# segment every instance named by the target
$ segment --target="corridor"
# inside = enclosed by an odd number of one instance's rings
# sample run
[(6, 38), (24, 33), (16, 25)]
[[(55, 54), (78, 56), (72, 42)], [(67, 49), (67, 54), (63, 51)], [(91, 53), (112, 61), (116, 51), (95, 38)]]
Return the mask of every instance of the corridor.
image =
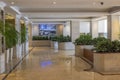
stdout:
[(75, 57), (74, 55), (74, 51), (72, 50), (65, 51), (63, 50), (55, 50), (45, 47), (35, 47), (24, 59), (16, 68), (16, 69), (11, 72), (5, 80), (120, 80), (120, 75), (101, 75), (97, 73), (95, 73), (91, 70), (88, 71), (87, 69), (89, 69), (92, 67), (90, 65), (85, 62), (85, 61), (78, 57)]

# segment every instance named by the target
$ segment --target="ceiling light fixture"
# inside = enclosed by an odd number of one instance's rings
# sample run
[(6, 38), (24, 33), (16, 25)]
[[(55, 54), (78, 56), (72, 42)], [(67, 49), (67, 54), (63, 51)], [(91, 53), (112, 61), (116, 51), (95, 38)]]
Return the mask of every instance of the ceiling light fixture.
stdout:
[(54, 0), (53, 4), (55, 5), (56, 3)]
[(93, 5), (96, 5), (96, 2), (93, 2)]
[(10, 3), (13, 5), (16, 3), (12, 2)]

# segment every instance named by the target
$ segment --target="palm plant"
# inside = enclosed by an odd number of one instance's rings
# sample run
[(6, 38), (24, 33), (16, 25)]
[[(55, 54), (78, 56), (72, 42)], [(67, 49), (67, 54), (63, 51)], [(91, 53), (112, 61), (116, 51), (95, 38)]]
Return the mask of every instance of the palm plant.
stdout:
[(0, 21), (0, 32), (5, 38), (5, 42), (6, 48), (10, 48), (16, 45), (18, 41), (18, 34), (19, 34), (15, 29), (15, 28), (14, 24), (10, 24), (12, 23), (6, 21), (5, 26), (4, 23), (1, 19)]
[(3, 35), (4, 28), (4, 24), (2, 20), (0, 20), (0, 33)]
[(26, 40), (26, 28), (25, 24), (21, 24), (21, 43), (24, 43)]
[(6, 22), (5, 25), (5, 32), (3, 32), (3, 34), (5, 38), (5, 40), (6, 48), (10, 48), (14, 46), (18, 43), (18, 34), (19, 34), (15, 29), (15, 28), (14, 24), (9, 23), (11, 22)]

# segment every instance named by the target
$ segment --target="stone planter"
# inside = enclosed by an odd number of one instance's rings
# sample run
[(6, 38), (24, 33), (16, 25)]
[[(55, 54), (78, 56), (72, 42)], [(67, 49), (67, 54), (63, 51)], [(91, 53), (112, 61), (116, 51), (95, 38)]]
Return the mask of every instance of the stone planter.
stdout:
[(84, 49), (93, 49), (93, 45), (75, 45), (75, 56), (79, 57), (83, 57), (84, 51)]
[(58, 49), (58, 41), (51, 41), (51, 48), (56, 49)]
[(83, 57), (90, 61), (91, 62), (93, 62), (93, 54), (92, 49), (95, 47), (92, 45), (84, 45), (84, 50)]
[(75, 45), (75, 56), (79, 57), (83, 56), (84, 46), (85, 45)]
[(71, 42), (61, 42), (59, 43), (58, 44), (58, 48), (61, 50), (71, 50), (75, 49), (75, 47), (73, 43)]
[(5, 71), (5, 54), (3, 53), (1, 54), (0, 55), (0, 73), (4, 73)]
[(94, 53), (94, 70), (103, 74), (116, 74), (120, 73), (120, 53)]
[(13, 57), (13, 48), (10, 48), (6, 50), (6, 63), (10, 63), (8, 62), (11, 61)]
[(83, 53), (84, 58), (85, 58), (91, 62), (93, 63), (93, 53), (91, 49), (86, 49), (85, 47), (84, 51), (84, 55)]
[(33, 40), (32, 42), (32, 46), (35, 47), (50, 47), (50, 40)]
[(91, 50), (95, 47), (92, 45), (84, 45), (84, 48), (87, 49)]

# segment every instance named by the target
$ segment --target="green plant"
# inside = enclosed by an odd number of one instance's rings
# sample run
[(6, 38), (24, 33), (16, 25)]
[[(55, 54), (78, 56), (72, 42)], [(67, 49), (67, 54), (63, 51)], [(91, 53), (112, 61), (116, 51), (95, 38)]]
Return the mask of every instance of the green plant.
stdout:
[(101, 53), (108, 52), (120, 52), (120, 41), (114, 40), (116, 41), (105, 40), (103, 41), (101, 41), (97, 43), (95, 48), (96, 52), (103, 52)]
[(26, 40), (26, 35), (27, 31), (26, 33), (26, 28), (25, 24), (21, 24), (21, 43), (24, 43)]
[(18, 34), (19, 34), (15, 29), (15, 28), (14, 24), (10, 24), (12, 23), (6, 21), (5, 26), (5, 32), (3, 32), (3, 34), (5, 38), (6, 48), (10, 48), (16, 45), (18, 41)]
[(74, 43), (76, 45), (89, 45), (93, 44), (92, 37), (91, 35), (87, 34), (83, 34), (79, 36), (80, 37), (76, 39)]
[(1, 19), (0, 21), (0, 32), (3, 36), (4, 28), (4, 23)]
[(33, 38), (31, 39), (36, 40), (48, 40), (50, 39), (46, 36), (47, 37), (39, 36), (33, 36)]
[(58, 37), (56, 36), (52, 37), (51, 36), (51, 41), (58, 41)]
[(58, 42), (71, 42), (71, 37), (69, 36), (65, 36), (61, 35), (59, 36), (58, 37)]
[(120, 52), (120, 41), (116, 40), (111, 42), (112, 43), (111, 52)]
[(93, 41), (93, 45), (96, 46), (96, 44), (102, 41), (104, 41), (109, 40), (104, 37), (96, 37), (98, 38), (94, 38)]

